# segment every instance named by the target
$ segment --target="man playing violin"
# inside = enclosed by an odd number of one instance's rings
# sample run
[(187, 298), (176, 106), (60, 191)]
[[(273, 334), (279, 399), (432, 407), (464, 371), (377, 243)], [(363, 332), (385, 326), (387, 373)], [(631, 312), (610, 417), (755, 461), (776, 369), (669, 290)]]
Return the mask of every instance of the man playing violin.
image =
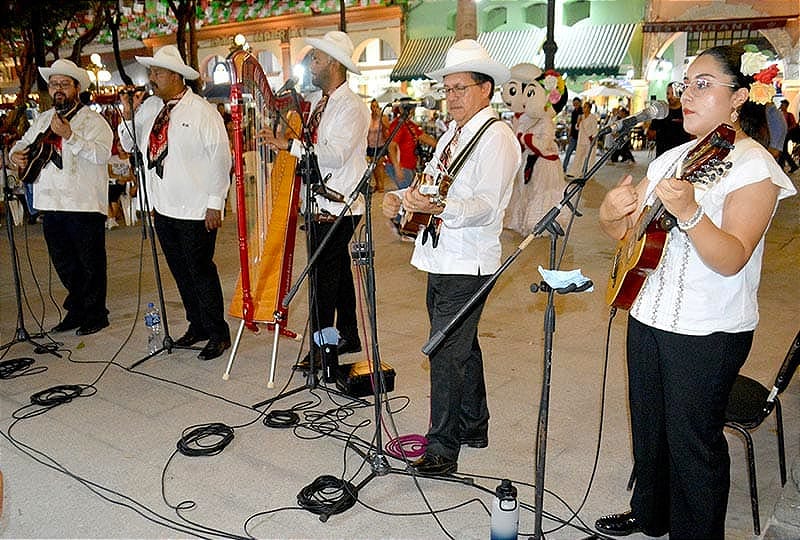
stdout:
[[(80, 104), (78, 95), (89, 87), (88, 73), (68, 60), (58, 59), (48, 68), (40, 67), (39, 72), (47, 81), (53, 107), (39, 115), (30, 128), (12, 148), (10, 159), (26, 176), (25, 181), (33, 182), (33, 206), (43, 214), (43, 231), (51, 261), (67, 293), (63, 306), (66, 310), (65, 316), (51, 331), (58, 332), (76, 330), (77, 335), (93, 334), (109, 325), (106, 303), (107, 283), (107, 264), (104, 227), (108, 208), (108, 185), (107, 166), (113, 142), (113, 133), (103, 116)], [(27, 172), (35, 166), (39, 173)]]

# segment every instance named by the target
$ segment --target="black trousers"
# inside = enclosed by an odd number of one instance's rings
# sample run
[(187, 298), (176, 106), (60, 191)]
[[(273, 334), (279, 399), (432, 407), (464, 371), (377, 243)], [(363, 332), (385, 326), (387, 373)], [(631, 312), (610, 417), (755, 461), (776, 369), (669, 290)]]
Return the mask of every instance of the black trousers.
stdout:
[[(486, 299), (485, 295), (430, 355), (430, 391), (431, 423), (427, 436), (427, 452), (455, 461), (458, 457), (461, 436), (477, 437), (488, 433), (489, 410), (487, 404), (482, 357), (477, 330), (479, 321)], [(426, 300), (431, 328), (431, 336), (443, 328), (463, 306), (466, 302), (491, 276), (429, 274)]]
[(107, 283), (107, 262), (105, 242), (105, 217), (102, 213), (90, 212), (45, 211), (43, 215), (43, 231), (50, 258), (58, 276), (68, 293), (63, 305), (69, 317), (88, 325), (102, 321), (108, 314), (106, 307)]
[(628, 317), (627, 345), (629, 390), (636, 482), (631, 501), (631, 509), (648, 530), (668, 530), (672, 539), (723, 539), (730, 481), (729, 474), (730, 462), (727, 443), (723, 433), (725, 407), (735, 378), (748, 355), (752, 342), (753, 332), (732, 333), (716, 333), (706, 336), (688, 336), (655, 329)]
[(207, 231), (204, 220), (188, 220), (171, 218), (155, 212), (154, 225), (168, 266), (176, 282), (190, 327), (195, 334), (223, 340), (230, 340), (230, 330), (224, 316), (224, 304), (219, 276), (213, 259), (217, 234), (217, 230)]
[[(352, 343), (359, 342), (356, 308), (356, 303), (349, 244), (361, 216), (344, 216), (317, 260), (312, 270), (311, 309), (310, 308), (312, 333), (335, 325), (341, 337)], [(331, 228), (333, 223), (320, 223), (312, 221), (309, 228), (310, 247), (313, 253)]]

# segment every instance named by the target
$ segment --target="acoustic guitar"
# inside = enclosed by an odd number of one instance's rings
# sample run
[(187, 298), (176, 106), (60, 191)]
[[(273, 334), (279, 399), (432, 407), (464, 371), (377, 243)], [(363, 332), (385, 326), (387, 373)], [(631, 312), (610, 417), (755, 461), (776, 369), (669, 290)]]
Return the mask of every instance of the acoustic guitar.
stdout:
[[(656, 198), (650, 206), (645, 207), (636, 223), (618, 243), (613, 259), (606, 297), (607, 304), (622, 309), (629, 309), (640, 292), (646, 279), (659, 266), (666, 244), (669, 230), (677, 224), (676, 218), (667, 212), (660, 200)], [(735, 132), (733, 128), (726, 124), (721, 124), (690, 150), (679, 169), (678, 178), (692, 183), (713, 184), (730, 169), (732, 163), (723, 161), (733, 147)]]
[[(60, 137), (53, 132), (49, 125), (46, 130), (37, 135), (36, 139), (23, 151), (28, 155), (28, 160), (27, 164), (20, 173), (20, 180), (26, 184), (31, 184), (37, 180), (42, 170), (51, 160), (59, 169), (63, 168), (61, 157), (55, 148), (59, 141)], [(77, 112), (83, 106), (79, 101), (75, 106), (64, 114), (56, 112), (60, 118), (69, 121)]]
[[(405, 236), (416, 238), (420, 231), (426, 231), (431, 237), (434, 248), (438, 243), (438, 226), (434, 215), (421, 212), (413, 212), (404, 210), (401, 217), (399, 227), (399, 233)], [(440, 172), (434, 177), (420, 173), (417, 173), (411, 187), (417, 187), (420, 193), (429, 196), (433, 204), (443, 204), (453, 180), (450, 176)]]

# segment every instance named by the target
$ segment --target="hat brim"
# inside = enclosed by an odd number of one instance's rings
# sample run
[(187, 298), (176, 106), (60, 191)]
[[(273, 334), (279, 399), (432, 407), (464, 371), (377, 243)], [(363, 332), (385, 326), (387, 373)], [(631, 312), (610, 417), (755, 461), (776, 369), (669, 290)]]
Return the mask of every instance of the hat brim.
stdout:
[(84, 70), (78, 69), (78, 71), (71, 70), (55, 69), (51, 67), (40, 67), (38, 69), (41, 75), (45, 80), (49, 80), (50, 76), (55, 75), (61, 75), (70, 77), (78, 82), (81, 91), (89, 90), (91, 83), (88, 73)]
[(501, 85), (509, 81), (511, 77), (509, 68), (495, 61), (469, 61), (445, 67), (445, 68), (427, 73), (426, 76), (441, 83), (446, 75), (462, 72), (475, 72), (485, 74), (493, 79), (495, 86)]
[(184, 64), (178, 64), (174, 62), (165, 62), (153, 57), (147, 57), (135, 56), (137, 62), (148, 67), (157, 67), (169, 70), (182, 75), (185, 79), (194, 80), (198, 78), (201, 74), (189, 66)]
[(304, 40), (313, 48), (321, 50), (333, 58), (346, 67), (346, 69), (360, 76), (361, 72), (357, 66), (348, 55), (334, 44), (327, 40), (320, 38), (311, 38), (309, 37)]

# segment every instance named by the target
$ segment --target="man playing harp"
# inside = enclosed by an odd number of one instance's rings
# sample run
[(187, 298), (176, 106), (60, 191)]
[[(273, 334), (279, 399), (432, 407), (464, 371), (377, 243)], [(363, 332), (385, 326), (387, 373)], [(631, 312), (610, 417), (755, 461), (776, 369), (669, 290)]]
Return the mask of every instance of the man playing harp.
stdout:
[[(316, 194), (306, 203), (311, 205), (311, 221), (306, 224), (312, 253), (331, 228), (333, 222), (345, 205), (335, 199), (344, 199), (352, 193), (367, 166), (365, 158), (367, 134), (370, 120), (367, 106), (347, 85), (346, 71), (361, 74), (352, 59), (353, 45), (346, 33), (331, 30), (322, 38), (306, 38), (307, 43), (312, 46), (310, 68), (313, 84), (322, 90), (322, 96), (313, 106), (308, 122), (311, 147), (317, 158), (321, 175), (326, 187), (325, 194)], [(356, 314), (355, 296), (348, 244), (365, 208), (363, 197), (359, 195), (317, 260), (312, 273), (312, 296), (310, 310), (312, 332), (335, 326), (339, 333), (338, 354), (361, 351)], [(284, 135), (261, 132), (265, 142), (287, 149), (298, 158), (309, 152), (303, 141), (289, 139)], [(301, 367), (307, 367), (309, 356), (301, 362)], [(315, 347), (311, 352), (318, 354)]]

